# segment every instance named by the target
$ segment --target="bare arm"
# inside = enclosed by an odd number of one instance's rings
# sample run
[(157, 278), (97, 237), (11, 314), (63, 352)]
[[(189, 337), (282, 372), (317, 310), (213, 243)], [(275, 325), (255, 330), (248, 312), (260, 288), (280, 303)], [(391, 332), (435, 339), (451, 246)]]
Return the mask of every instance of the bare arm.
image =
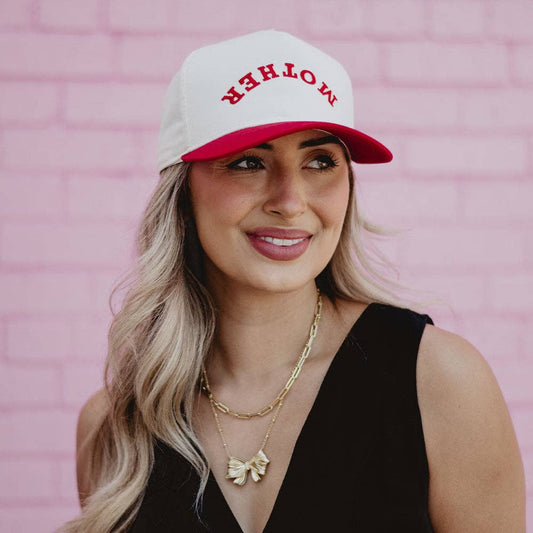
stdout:
[(82, 408), (79, 415), (77, 427), (77, 448), (76, 461), (77, 481), (80, 504), (82, 507), (85, 500), (91, 493), (93, 483), (90, 477), (91, 463), (93, 454), (95, 438), (105, 416), (108, 407), (106, 394), (104, 389), (101, 389), (88, 399)]
[(418, 393), (430, 472), (429, 507), (432, 521), (437, 533), (525, 533), (525, 484), (523, 468), (517, 441), (508, 411), (497, 383), (488, 365), (476, 349), (463, 338), (428, 324), (421, 340), (417, 372)]

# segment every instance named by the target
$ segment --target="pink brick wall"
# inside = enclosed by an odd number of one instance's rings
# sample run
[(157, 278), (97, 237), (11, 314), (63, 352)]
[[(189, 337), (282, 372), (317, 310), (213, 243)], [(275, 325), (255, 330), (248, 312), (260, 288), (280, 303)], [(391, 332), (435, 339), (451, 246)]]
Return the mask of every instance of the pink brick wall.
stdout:
[(273, 27), (291, 31), (339, 58), (349, 70), (355, 83), (357, 124), (384, 141), (396, 155), (391, 165), (358, 168), (360, 205), (373, 219), (408, 230), (395, 241), (383, 243), (383, 250), (400, 265), (401, 281), (431, 291), (450, 305), (428, 307), (438, 325), (468, 337), (490, 361), (510, 406), (529, 479), (529, 515), (533, 521), (533, 41), (533, 2), (529, 0), (259, 0), (83, 0), (3, 0), (0, 5), (0, 274), (0, 531), (46, 533), (77, 512), (74, 470), (75, 424), (78, 410), (89, 394), (100, 386), (109, 316), (107, 301), (111, 285), (131, 261), (135, 224), (156, 181), (155, 152), (161, 99), (167, 82), (188, 52), (201, 45), (249, 31)]

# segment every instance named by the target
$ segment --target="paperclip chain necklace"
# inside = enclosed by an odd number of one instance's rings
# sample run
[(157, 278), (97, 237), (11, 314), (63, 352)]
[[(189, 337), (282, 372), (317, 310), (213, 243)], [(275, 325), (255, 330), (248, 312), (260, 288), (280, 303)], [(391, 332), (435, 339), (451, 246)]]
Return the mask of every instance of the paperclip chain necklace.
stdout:
[[(310, 352), (314, 340), (316, 336), (321, 315), (322, 304), (320, 292), (317, 288), (317, 300), (313, 322), (310, 329), (309, 337), (299, 358), (285, 386), (272, 402), (256, 413), (242, 413), (236, 412), (214, 398), (210, 388), (206, 370), (202, 364), (202, 378), (201, 387), (208, 397), (228, 460), (226, 478), (233, 479), (234, 483), (240, 486), (244, 485), (247, 479), (248, 470), (255, 482), (260, 481), (261, 477), (265, 475), (267, 465), (270, 461), (263, 451), (265, 447), (285, 397), (299, 375), (302, 367)], [(249, 419), (255, 416), (263, 416), (274, 409), (278, 405), (268, 427), (267, 432), (260, 449), (250, 460), (244, 461), (231, 455), (229, 451), (216, 409), (241, 419)]]
[(222, 412), (241, 419), (247, 419), (258, 416), (263, 416), (273, 410), (277, 403), (283, 400), (297, 378), (305, 361), (309, 355), (314, 339), (316, 336), (321, 315), (322, 304), (320, 291), (317, 288), (317, 300), (313, 322), (311, 326), (309, 337), (300, 356), (297, 361), (286, 384), (277, 396), (271, 403), (254, 413), (246, 412), (246, 413), (234, 411), (223, 403), (214, 398), (210, 389), (207, 373), (203, 364), (202, 366), (202, 389), (207, 395), (217, 409)]

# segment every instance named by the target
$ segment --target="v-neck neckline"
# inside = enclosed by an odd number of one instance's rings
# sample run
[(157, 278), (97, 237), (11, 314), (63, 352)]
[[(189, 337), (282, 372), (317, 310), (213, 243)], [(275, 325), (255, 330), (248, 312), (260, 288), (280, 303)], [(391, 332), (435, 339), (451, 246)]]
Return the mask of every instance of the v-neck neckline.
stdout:
[[(348, 341), (355, 331), (369, 314), (369, 309), (375, 307), (375, 302), (370, 302), (365, 308), (355, 321), (329, 364), (320, 386), (317, 394), (297, 437), (285, 474), (275, 499), (274, 504), (268, 519), (263, 529), (263, 533), (268, 533), (269, 529), (269, 525), (273, 522), (273, 518), (280, 506), (280, 501), (286, 491), (284, 490), (287, 485), (287, 480), (291, 475), (292, 467), (302, 445), (302, 440), (305, 436), (307, 432), (307, 428), (313, 418), (319, 404), (324, 396), (325, 384), (330, 380), (334, 370), (341, 359), (340, 355), (347, 350)], [(235, 531), (243, 531), (238, 521), (230, 507), (211, 469), (210, 471), (206, 489), (210, 487), (212, 491), (212, 495), (217, 498), (216, 506), (218, 511), (224, 513), (223, 521), (227, 523), (231, 523)]]

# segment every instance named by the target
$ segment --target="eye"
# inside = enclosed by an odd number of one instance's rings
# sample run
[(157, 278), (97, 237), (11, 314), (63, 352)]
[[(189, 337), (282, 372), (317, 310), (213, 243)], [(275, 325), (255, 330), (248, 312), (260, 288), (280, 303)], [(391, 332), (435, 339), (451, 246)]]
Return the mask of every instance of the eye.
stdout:
[(335, 159), (328, 155), (323, 154), (318, 156), (317, 156), (310, 161), (307, 165), (308, 168), (319, 170), (326, 170), (338, 166), (338, 162)]
[(258, 170), (264, 168), (263, 164), (260, 158), (253, 156), (243, 156), (238, 159), (228, 164), (227, 168), (231, 169), (240, 170)]

